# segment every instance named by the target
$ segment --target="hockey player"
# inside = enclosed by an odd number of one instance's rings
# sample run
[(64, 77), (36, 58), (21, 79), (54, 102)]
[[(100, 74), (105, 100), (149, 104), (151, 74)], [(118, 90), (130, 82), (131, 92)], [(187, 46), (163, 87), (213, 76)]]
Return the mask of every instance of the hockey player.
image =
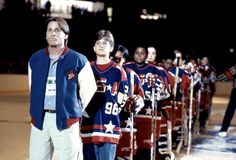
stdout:
[(163, 65), (166, 70), (174, 77), (174, 85), (172, 88), (172, 101), (174, 109), (174, 114), (172, 118), (173, 130), (173, 148), (175, 149), (182, 139), (182, 134), (183, 130), (182, 125), (183, 127), (183, 118), (184, 120), (183, 113), (185, 112), (184, 101), (184, 97), (188, 97), (190, 80), (187, 72), (180, 67), (180, 66), (184, 66), (183, 65), (182, 55), (177, 52), (176, 50), (177, 54), (171, 54), (167, 55), (167, 53), (163, 58)]
[(128, 86), (126, 74), (123, 68), (122, 68), (116, 63), (110, 60), (110, 54), (114, 47), (114, 40), (113, 36), (111, 32), (107, 30), (100, 30), (96, 35), (95, 43), (93, 48), (96, 55), (96, 60), (91, 62), (91, 64), (95, 77), (98, 88), (94, 96), (90, 102), (84, 113), (82, 120), (81, 129), (81, 134), (84, 145), (83, 146), (84, 160), (115, 160), (116, 148), (120, 138), (121, 133), (120, 124), (119, 113), (123, 108), (128, 92)]
[[(170, 159), (174, 159), (175, 156), (173, 152), (172, 151), (172, 128), (173, 124), (172, 123), (174, 110), (171, 104), (171, 96), (170, 97), (159, 101), (158, 104), (160, 106), (161, 110), (161, 115), (160, 134), (157, 145), (157, 154), (160, 159), (166, 159), (168, 156), (169, 158)], [(167, 76), (168, 84), (167, 90), (170, 95), (172, 94), (171, 92), (173, 91), (170, 89), (174, 87), (174, 77), (170, 75), (166, 69), (164, 68), (162, 63), (157, 63), (157, 52), (155, 48), (156, 47), (148, 47), (147, 50), (148, 50), (148, 54), (146, 60), (146, 64), (147, 62), (150, 64), (156, 65), (159, 70), (160, 70), (166, 78)]]
[(148, 63), (155, 65), (157, 65), (157, 53), (155, 47), (151, 46), (147, 48), (148, 53), (147, 54), (147, 58), (146, 56), (145, 62)]
[[(121, 124), (121, 128), (122, 134), (121, 138), (117, 147), (117, 159), (133, 159), (133, 157), (136, 153), (137, 149), (136, 134), (137, 130), (134, 126), (135, 122), (134, 121), (134, 116), (143, 108), (144, 104), (144, 94), (139, 77), (138, 76), (135, 72), (128, 68), (124, 68), (127, 74), (127, 78), (129, 87), (129, 96), (124, 107), (124, 108), (119, 115), (120, 116)], [(114, 51), (112, 59), (118, 64), (122, 67), (123, 65), (129, 57), (129, 53), (127, 48), (121, 45), (117, 45)]]
[[(155, 154), (156, 152), (155, 148), (156, 142), (159, 136), (159, 131), (161, 116), (161, 108), (157, 108), (156, 100), (164, 99), (169, 95), (166, 93), (168, 80), (164, 77), (162, 72), (155, 66), (150, 64), (144, 63), (147, 55), (145, 48), (141, 47), (137, 47), (134, 53), (134, 62), (129, 62), (124, 64), (124, 68), (129, 68), (135, 71), (139, 76), (145, 94), (144, 101), (145, 105), (140, 112), (136, 115), (135, 119), (137, 128), (137, 136), (138, 150), (136, 155), (134, 159), (143, 160), (149, 160), (156, 156)], [(158, 95), (154, 96), (154, 90)]]
[(206, 124), (209, 119), (212, 103), (212, 97), (214, 96), (216, 89), (215, 85), (216, 79), (216, 72), (215, 68), (211, 65), (210, 64), (207, 57), (203, 56), (201, 60), (200, 63), (198, 71), (201, 73), (201, 79), (202, 85), (201, 92), (200, 111), (199, 119), (200, 129), (200, 133), (204, 133), (206, 130)]

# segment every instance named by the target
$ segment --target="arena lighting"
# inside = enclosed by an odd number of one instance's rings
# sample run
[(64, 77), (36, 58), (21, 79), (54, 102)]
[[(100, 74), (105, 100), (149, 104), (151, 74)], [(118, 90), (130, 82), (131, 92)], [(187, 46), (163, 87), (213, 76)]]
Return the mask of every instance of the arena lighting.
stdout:
[(0, 10), (2, 10), (4, 8), (5, 0), (0, 0)]
[(151, 20), (166, 19), (167, 17), (167, 15), (165, 14), (156, 13), (156, 12), (153, 14), (148, 13), (146, 9), (143, 9), (141, 14), (140, 17), (142, 19), (147, 20), (145, 19)]
[[(104, 10), (104, 3), (102, 2), (96, 2), (80, 0), (50, 0), (51, 4), (51, 16), (62, 16), (66, 18), (71, 18), (72, 6), (76, 8), (76, 9), (80, 9), (85, 10), (92, 13), (100, 12), (100, 11)], [(44, 8), (47, 1), (48, 0), (38, 0), (38, 8), (40, 9)]]
[(232, 53), (234, 53), (235, 49), (234, 51), (234, 48), (229, 48), (229, 52)]
[(108, 7), (107, 9), (108, 21), (111, 22), (112, 22), (112, 18), (113, 8), (112, 7)]

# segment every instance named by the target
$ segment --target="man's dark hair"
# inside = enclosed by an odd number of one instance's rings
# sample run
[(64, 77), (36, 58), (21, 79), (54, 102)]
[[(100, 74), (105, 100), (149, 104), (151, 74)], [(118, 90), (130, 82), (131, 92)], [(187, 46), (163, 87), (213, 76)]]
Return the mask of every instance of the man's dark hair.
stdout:
[[(60, 29), (67, 35), (68, 35), (69, 38), (70, 29), (68, 24), (64, 18), (60, 17), (50, 17), (46, 22), (46, 29), (48, 25), (51, 21), (56, 21), (58, 24)], [(67, 45), (68, 41), (68, 37), (66, 40), (65, 38), (65, 45)]]

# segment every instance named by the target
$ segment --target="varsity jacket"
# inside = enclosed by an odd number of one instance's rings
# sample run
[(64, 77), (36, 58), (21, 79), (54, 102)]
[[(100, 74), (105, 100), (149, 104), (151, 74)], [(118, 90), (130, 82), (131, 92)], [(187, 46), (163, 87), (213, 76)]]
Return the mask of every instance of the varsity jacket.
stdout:
[[(57, 63), (56, 78), (56, 125), (59, 130), (65, 129), (76, 122), (78, 122), (80, 117), (82, 116), (83, 109), (86, 107), (96, 90), (96, 84), (94, 76), (89, 62), (85, 56), (69, 48), (65, 47), (65, 48), (62, 54), (59, 58)], [(45, 96), (46, 84), (50, 64), (50, 60), (47, 47), (38, 51), (30, 57), (29, 62), (28, 70), (30, 93), (30, 109), (31, 121), (33, 125), (39, 129), (42, 129), (44, 118), (44, 100)]]

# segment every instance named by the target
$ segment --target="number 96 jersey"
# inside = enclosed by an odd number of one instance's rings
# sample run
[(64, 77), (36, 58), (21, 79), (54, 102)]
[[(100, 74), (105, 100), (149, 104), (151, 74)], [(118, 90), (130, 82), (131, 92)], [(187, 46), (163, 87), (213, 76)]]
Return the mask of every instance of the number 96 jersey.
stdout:
[(94, 96), (86, 108), (84, 116), (82, 117), (81, 132), (83, 143), (114, 143), (118, 144), (121, 132), (119, 114), (123, 107), (127, 99), (128, 89), (128, 84), (126, 74), (123, 68), (119, 67), (117, 64), (112, 61), (105, 65), (98, 65), (94, 60), (91, 64), (93, 70), (97, 85), (97, 90)]

